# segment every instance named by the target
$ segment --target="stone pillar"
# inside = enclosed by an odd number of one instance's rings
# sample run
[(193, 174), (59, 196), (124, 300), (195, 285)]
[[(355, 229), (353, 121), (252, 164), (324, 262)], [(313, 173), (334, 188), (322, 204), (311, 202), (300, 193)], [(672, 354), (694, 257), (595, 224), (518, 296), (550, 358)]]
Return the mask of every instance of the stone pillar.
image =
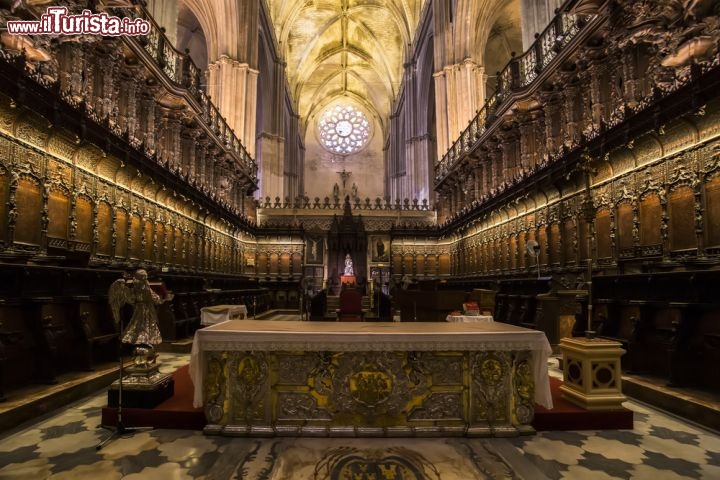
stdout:
[(438, 159), (443, 156), (465, 128), (483, 105), (485, 100), (485, 83), (486, 77), (483, 66), (477, 64), (474, 60), (467, 58), (460, 64), (447, 65), (433, 75), (435, 79), (436, 105), (437, 145)]
[(263, 132), (258, 139), (258, 148), (257, 157), (259, 161), (261, 192), (263, 197), (269, 196), (272, 200), (276, 197), (283, 198), (284, 174), (283, 170), (285, 153), (285, 143), (283, 137), (269, 133)]
[(218, 109), (238, 138), (251, 156), (255, 157), (257, 91), (258, 71), (250, 67), (250, 65), (233, 59), (225, 55), (221, 55), (219, 59), (208, 65), (208, 92), (212, 102)]
[(521, 0), (520, 4), (521, 18), (521, 25), (523, 45), (523, 51), (526, 51), (535, 41), (534, 37), (536, 33), (541, 33), (549, 24), (555, 15), (554, 11), (564, 2), (561, 0)]
[(175, 0), (148, 0), (147, 5), (148, 11), (159, 26), (165, 29), (165, 33), (172, 46), (175, 46), (177, 37), (178, 5), (180, 3)]

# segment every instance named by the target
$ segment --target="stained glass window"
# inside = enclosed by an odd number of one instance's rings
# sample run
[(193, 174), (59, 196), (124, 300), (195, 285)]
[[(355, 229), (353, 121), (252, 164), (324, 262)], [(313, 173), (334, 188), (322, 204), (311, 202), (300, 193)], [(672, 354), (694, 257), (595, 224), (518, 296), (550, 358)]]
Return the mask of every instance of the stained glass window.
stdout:
[(319, 134), (322, 145), (331, 152), (342, 155), (354, 153), (363, 148), (369, 139), (370, 133), (370, 125), (366, 116), (361, 110), (349, 105), (337, 105), (326, 110), (321, 116), (318, 123)]

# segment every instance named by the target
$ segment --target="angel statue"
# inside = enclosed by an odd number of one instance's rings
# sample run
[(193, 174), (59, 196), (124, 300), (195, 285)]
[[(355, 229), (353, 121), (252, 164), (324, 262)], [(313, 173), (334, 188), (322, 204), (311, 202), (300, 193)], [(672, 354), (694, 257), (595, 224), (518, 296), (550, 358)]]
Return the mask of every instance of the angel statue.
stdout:
[[(111, 285), (108, 293), (109, 301), (116, 326), (121, 325), (120, 308), (127, 303), (133, 305), (133, 313), (130, 322), (121, 338), (121, 342), (135, 345), (134, 360), (136, 367), (142, 368), (154, 363), (157, 355), (154, 350), (155, 346), (163, 342), (158, 324), (157, 314), (155, 305), (162, 303), (161, 297), (152, 290), (148, 281), (148, 273), (143, 269), (138, 269), (134, 274), (131, 287), (126, 286), (126, 279), (118, 279)], [(172, 299), (171, 295), (164, 300)]]

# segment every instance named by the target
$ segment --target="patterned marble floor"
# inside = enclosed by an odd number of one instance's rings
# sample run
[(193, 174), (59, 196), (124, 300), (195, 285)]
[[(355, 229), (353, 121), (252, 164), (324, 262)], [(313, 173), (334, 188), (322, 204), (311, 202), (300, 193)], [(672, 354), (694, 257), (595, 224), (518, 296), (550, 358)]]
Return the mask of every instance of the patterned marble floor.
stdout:
[[(114, 440), (98, 452), (95, 447), (109, 432), (99, 427), (101, 408), (106, 404), (106, 392), (102, 391), (61, 410), (0, 436), (0, 479), (241, 479), (256, 480), (319, 479), (340, 480), (349, 470), (336, 469), (329, 459), (351, 458), (354, 453), (386, 459), (393, 455), (412, 460), (414, 464), (393, 477), (389, 471), (390, 463), (379, 463), (376, 480), (384, 478), (434, 480), (516, 478), (533, 479), (705, 479), (720, 478), (720, 436), (633, 401), (627, 401), (626, 406), (635, 412), (635, 429), (622, 431), (542, 432), (530, 437), (503, 439), (245, 439), (204, 436), (201, 432), (177, 430), (151, 430)], [(171, 372), (188, 362), (188, 355), (163, 353), (161, 357), (162, 371)], [(351, 478), (363, 480), (372, 478), (369, 471)]]

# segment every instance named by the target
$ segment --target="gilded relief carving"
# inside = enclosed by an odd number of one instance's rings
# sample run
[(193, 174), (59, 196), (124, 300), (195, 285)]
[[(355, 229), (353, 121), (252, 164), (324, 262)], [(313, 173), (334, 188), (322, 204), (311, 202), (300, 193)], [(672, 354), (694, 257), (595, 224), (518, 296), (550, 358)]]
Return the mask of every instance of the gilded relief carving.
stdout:
[(207, 359), (203, 392), (205, 400), (205, 412), (208, 422), (213, 423), (220, 423), (226, 420), (228, 406), (225, 397), (228, 386), (227, 379), (228, 374), (227, 367), (228, 354), (225, 352), (206, 352)]
[(529, 352), (524, 352), (516, 355), (513, 361), (514, 379), (515, 405), (514, 415), (518, 423), (525, 424), (529, 424), (532, 420), (534, 416), (534, 409), (533, 402), (535, 389), (533, 380), (532, 367)]
[(266, 410), (266, 395), (268, 388), (268, 381), (269, 369), (264, 352), (233, 352), (230, 356), (229, 368), (234, 372), (229, 387), (230, 401), (232, 405), (231, 411), (233, 416), (232, 421), (249, 423), (255, 421), (268, 421)]
[(281, 421), (286, 420), (308, 421), (306, 420), (321, 420), (328, 421), (333, 419), (327, 410), (318, 406), (317, 401), (311, 394), (302, 392), (280, 392), (277, 397), (278, 413), (277, 419)]
[(437, 392), (429, 395), (419, 408), (414, 409), (408, 416), (408, 420), (455, 420), (460, 421), (464, 418), (463, 407), (463, 392)]
[(480, 352), (471, 354), (471, 362), (470, 366), (472, 382), (471, 393), (472, 418), (474, 422), (488, 422), (491, 426), (498, 422), (502, 423), (508, 420), (508, 408), (506, 394), (508, 387), (505, 383), (509, 381), (510, 361), (511, 354), (504, 352)]
[(280, 385), (308, 385), (308, 377), (315, 367), (317, 362), (315, 358), (309, 355), (283, 355), (279, 354), (277, 358), (277, 383)]
[(205, 409), (210, 431), (239, 431), (235, 427), (254, 427), (280, 431), (285, 427), (310, 425), (319, 431), (349, 432), (353, 425), (365, 428), (389, 426), (427, 431), (439, 431), (437, 426), (480, 425), (512, 428), (528, 424), (533, 414), (534, 385), (528, 352), (269, 352), (225, 352), (207, 351), (204, 386)]

